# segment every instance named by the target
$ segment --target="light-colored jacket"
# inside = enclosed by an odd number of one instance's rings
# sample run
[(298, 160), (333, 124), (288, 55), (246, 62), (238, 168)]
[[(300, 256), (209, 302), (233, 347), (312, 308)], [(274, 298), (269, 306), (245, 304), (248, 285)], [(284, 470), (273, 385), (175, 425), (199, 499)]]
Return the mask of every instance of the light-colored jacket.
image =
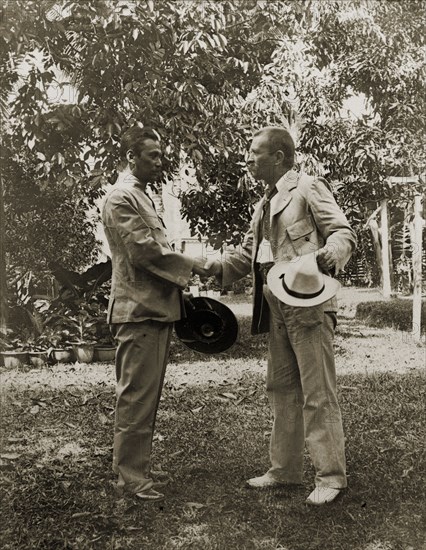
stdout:
[(139, 180), (133, 176), (126, 176), (126, 185), (114, 188), (105, 199), (102, 210), (102, 219), (112, 258), (112, 284), (107, 319), (109, 323), (139, 322), (150, 319), (165, 322), (173, 322), (181, 318), (183, 309), (182, 292), (189, 280), (194, 260), (189, 257), (172, 250), (168, 242), (163, 222), (158, 215), (150, 198), (142, 189)]
[[(345, 216), (337, 204), (327, 183), (323, 178), (316, 177), (290, 170), (276, 184), (278, 192), (271, 200), (270, 211), (270, 241), (271, 261), (276, 262), (284, 260), (288, 261), (298, 256), (313, 252), (321, 248), (326, 244), (334, 248), (337, 260), (335, 272), (338, 273), (348, 261), (356, 245), (356, 237)], [(222, 285), (226, 286), (253, 271), (253, 310), (252, 333), (256, 334), (269, 331), (269, 308), (263, 296), (263, 280), (259, 272), (257, 255), (261, 233), (262, 214), (265, 198), (264, 196), (255, 207), (250, 228), (243, 240), (242, 244), (237, 250), (227, 253), (222, 261)], [(333, 297), (322, 305), (324, 311), (337, 311), (337, 299)]]

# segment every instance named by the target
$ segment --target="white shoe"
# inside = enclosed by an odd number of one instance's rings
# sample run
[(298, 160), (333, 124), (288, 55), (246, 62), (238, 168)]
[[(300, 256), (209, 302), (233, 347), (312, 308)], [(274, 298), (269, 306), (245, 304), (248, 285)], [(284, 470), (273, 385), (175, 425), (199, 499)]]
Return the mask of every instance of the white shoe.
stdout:
[(317, 506), (320, 506), (329, 503), (333, 502), (342, 490), (333, 488), (326, 487), (316, 487), (308, 497), (306, 501), (306, 504)]
[(142, 501), (150, 502), (154, 502), (163, 500), (165, 498), (164, 494), (158, 492), (152, 488), (150, 488), (150, 489), (136, 493), (135, 496)]
[(268, 473), (267, 473), (262, 476), (253, 478), (246, 481), (246, 483), (249, 487), (256, 488), (269, 488), (281, 486), (285, 483), (279, 482)]

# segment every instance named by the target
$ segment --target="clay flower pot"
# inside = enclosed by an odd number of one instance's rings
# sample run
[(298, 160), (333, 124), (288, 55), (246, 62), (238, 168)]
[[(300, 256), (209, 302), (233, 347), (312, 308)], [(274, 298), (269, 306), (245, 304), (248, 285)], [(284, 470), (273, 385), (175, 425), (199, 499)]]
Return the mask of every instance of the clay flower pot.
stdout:
[(94, 347), (94, 361), (101, 362), (106, 362), (110, 363), (115, 361), (116, 347), (114, 346), (103, 346), (99, 345)]
[(78, 343), (72, 343), (73, 348), (75, 356), (77, 362), (84, 363), (89, 363), (93, 361), (94, 353), (94, 343), (76, 342)]
[(29, 351), (28, 353), (29, 357), (29, 361), (32, 366), (39, 368), (44, 366), (47, 362), (48, 356), (48, 352), (46, 351)]
[(55, 348), (50, 350), (49, 354), (49, 358), (55, 363), (69, 363), (73, 362), (74, 358), (74, 354), (72, 349), (55, 349)]
[(4, 367), (8, 369), (18, 368), (29, 364), (29, 359), (27, 351), (5, 351), (1, 353), (3, 360)]

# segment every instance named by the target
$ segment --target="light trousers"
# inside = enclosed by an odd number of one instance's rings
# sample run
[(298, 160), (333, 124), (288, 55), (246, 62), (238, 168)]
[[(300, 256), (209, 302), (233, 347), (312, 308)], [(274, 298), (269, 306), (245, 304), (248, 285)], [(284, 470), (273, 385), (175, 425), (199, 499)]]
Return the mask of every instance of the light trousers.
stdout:
[(118, 488), (133, 493), (149, 489), (154, 484), (150, 476), (152, 441), (158, 406), (162, 390), (170, 344), (172, 324), (149, 320), (140, 323), (111, 324), (111, 331), (117, 342), (116, 363), (116, 376), (117, 380), (113, 461), (113, 471), (118, 474)]
[(343, 488), (347, 486), (343, 428), (341, 414), (337, 398), (336, 379), (333, 344), (336, 316), (335, 312), (325, 312), (322, 305), (311, 307), (291, 307), (279, 301), (265, 284), (264, 295), (270, 308), (271, 316), (266, 387), (274, 418), (270, 444), (271, 467), (269, 472), (276, 480), (288, 483), (302, 483), (304, 450), (305, 442), (316, 472), (315, 485), (324, 487)]

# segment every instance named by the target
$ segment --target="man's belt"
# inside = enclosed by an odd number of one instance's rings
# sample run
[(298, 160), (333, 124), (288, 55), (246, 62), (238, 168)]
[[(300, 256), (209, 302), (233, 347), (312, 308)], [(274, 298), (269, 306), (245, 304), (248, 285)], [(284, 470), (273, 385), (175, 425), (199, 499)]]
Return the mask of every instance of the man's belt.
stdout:
[(274, 266), (274, 262), (268, 262), (264, 263), (258, 263), (257, 266), (259, 272), (261, 276), (263, 283), (266, 284), (267, 282), (267, 276), (270, 269)]

